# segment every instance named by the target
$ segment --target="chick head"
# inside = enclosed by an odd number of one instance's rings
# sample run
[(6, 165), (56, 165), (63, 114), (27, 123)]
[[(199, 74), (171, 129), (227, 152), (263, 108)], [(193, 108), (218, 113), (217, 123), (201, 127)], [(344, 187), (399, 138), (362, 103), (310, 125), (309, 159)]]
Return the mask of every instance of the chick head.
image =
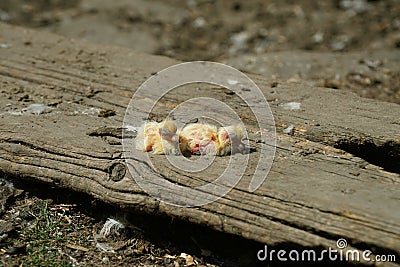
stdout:
[(222, 127), (221, 127), (218, 133), (218, 137), (220, 153), (221, 155), (225, 155), (231, 153), (239, 152), (243, 152), (245, 150), (245, 146), (242, 142), (242, 138), (243, 139), (245, 134), (245, 130), (243, 126), (239, 125), (232, 125), (234, 126)]
[(168, 119), (161, 123), (161, 126), (159, 130), (159, 131), (162, 138), (170, 142), (176, 143), (178, 142), (178, 138), (176, 134), (177, 130), (177, 127), (175, 123), (171, 120)]

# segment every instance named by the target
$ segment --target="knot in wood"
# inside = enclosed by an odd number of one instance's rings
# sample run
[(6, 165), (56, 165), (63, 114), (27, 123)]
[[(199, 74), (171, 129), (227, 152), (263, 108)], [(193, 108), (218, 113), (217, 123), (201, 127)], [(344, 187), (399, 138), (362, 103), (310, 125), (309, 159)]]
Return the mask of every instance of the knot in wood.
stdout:
[(126, 167), (124, 163), (120, 162), (114, 162), (108, 169), (109, 177), (112, 181), (117, 182), (123, 179), (125, 175), (126, 171)]

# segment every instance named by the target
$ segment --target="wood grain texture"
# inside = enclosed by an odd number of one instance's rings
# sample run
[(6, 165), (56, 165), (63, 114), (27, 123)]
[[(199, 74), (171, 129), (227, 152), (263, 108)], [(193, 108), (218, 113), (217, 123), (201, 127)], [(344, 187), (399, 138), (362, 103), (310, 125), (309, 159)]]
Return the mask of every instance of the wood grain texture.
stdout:
[[(1, 96), (0, 101), (0, 171), (8, 175), (22, 178), (31, 178), (89, 194), (104, 201), (148, 213), (162, 213), (270, 245), (293, 244), (308, 247), (336, 247), (336, 240), (343, 237), (350, 243), (348, 248), (373, 250), (373, 254), (388, 253), (399, 256), (400, 246), (399, 172), (400, 116), (400, 105), (359, 98), (354, 94), (323, 88), (312, 88), (302, 83), (280, 83), (276, 86), (261, 76), (251, 75), (269, 102), (277, 127), (277, 150), (273, 165), (267, 179), (255, 193), (248, 192), (249, 181), (258, 159), (256, 127), (253, 116), (241, 103), (240, 99), (222, 89), (205, 90), (203, 94), (223, 101), (234, 108), (242, 118), (249, 130), (250, 143), (254, 150), (250, 157), (249, 167), (240, 183), (224, 197), (215, 202), (196, 208), (180, 208), (160, 202), (144, 193), (127, 170), (123, 157), (121, 141), (122, 123), (126, 108), (136, 88), (154, 73), (177, 62), (167, 58), (136, 53), (126, 49), (94, 45), (49, 34), (1, 24), (0, 39), (11, 46), (0, 49)], [(220, 157), (207, 171), (189, 175), (173, 167), (161, 156), (152, 156), (158, 170), (153, 175), (187, 186), (194, 186), (210, 182), (226, 163), (229, 157)], [(154, 118), (160, 117), (181, 102), (193, 96), (193, 91), (178, 90), (161, 101)], [(55, 107), (50, 113), (35, 115), (20, 111), (31, 103), (42, 103)], [(281, 104), (294, 101), (302, 103), (300, 110), (285, 110)], [(289, 124), (296, 126), (292, 135), (285, 134), (281, 131)], [(116, 115), (102, 116), (98, 114), (112, 114), (114, 110)]]

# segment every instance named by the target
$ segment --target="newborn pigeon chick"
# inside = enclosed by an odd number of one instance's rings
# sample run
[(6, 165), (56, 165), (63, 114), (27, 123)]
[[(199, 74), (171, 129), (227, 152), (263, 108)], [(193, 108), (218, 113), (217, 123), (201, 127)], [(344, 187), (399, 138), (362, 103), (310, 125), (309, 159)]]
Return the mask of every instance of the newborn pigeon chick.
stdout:
[(237, 153), (245, 153), (246, 151), (246, 147), (244, 143), (242, 141), (245, 135), (245, 130), (243, 126), (239, 125), (231, 125), (233, 126), (221, 127), (219, 128), (218, 135), (219, 145), (218, 150), (218, 154), (216, 155), (221, 155), (219, 156)]
[(217, 128), (215, 125), (195, 123), (186, 126), (181, 130), (179, 134), (180, 148), (182, 152), (188, 151), (193, 154), (217, 155), (222, 156), (236, 153), (237, 152), (242, 152), (245, 150), (245, 146), (242, 142), (245, 130), (239, 125)]
[(177, 128), (176, 124), (172, 121), (168, 119), (164, 121), (159, 123), (153, 121), (145, 122), (139, 129), (135, 141), (135, 148), (139, 150), (147, 152), (152, 151), (153, 154), (178, 154), (179, 151), (178, 146), (178, 138), (176, 134)]

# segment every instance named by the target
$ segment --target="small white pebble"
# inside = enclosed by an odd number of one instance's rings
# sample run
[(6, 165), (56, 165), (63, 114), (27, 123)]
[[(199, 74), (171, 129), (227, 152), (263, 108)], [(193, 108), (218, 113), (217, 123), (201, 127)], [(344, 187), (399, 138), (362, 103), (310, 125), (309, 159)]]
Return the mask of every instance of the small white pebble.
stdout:
[(230, 38), (232, 45), (229, 49), (230, 54), (231, 53), (234, 53), (247, 49), (248, 45), (248, 41), (250, 38), (250, 36), (248, 32), (243, 31), (243, 32), (236, 33), (231, 36)]
[(86, 109), (82, 111), (81, 110), (81, 114), (86, 115), (96, 115), (100, 114), (100, 109), (96, 108), (92, 108), (94, 107), (87, 109)]
[(320, 32), (316, 32), (312, 37), (314, 42), (317, 43), (322, 43), (324, 39), (324, 37), (323, 33)]
[(51, 112), (54, 108), (43, 104), (31, 104), (26, 108), (22, 109), (22, 112), (25, 112), (38, 115), (40, 114), (47, 113)]
[(137, 132), (140, 127), (130, 125), (126, 125), (125, 127), (127, 131)]
[(106, 256), (102, 258), (102, 262), (106, 264), (110, 263), (109, 262), (109, 258)]
[(292, 133), (293, 129), (294, 131), (294, 125), (292, 124), (290, 125), (283, 130), (283, 133), (289, 134)]
[(228, 79), (227, 81), (229, 85), (234, 85), (238, 84), (238, 81), (236, 80)]
[(202, 27), (206, 26), (207, 22), (206, 21), (203, 17), (200, 17), (196, 18), (193, 22), (193, 26), (197, 28), (204, 28)]
[(296, 110), (300, 109), (301, 103), (297, 102), (290, 102), (283, 104), (280, 106), (287, 110)]
[(0, 48), (6, 49), (11, 47), (11, 45), (10, 44), (2, 43), (0, 44)]
[[(9, 111), (5, 113), (8, 113), (6, 114), (15, 115), (22, 115), (22, 112), (20, 111)], [(3, 114), (5, 114), (4, 112)]]

